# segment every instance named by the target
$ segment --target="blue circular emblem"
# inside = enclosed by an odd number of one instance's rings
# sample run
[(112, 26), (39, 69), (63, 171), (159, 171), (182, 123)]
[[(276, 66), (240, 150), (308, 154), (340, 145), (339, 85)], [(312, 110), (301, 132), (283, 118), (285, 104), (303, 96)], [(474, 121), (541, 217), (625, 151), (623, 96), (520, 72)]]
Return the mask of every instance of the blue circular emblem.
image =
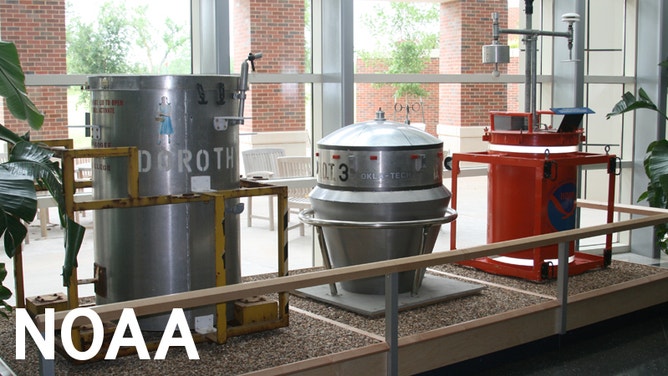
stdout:
[(576, 187), (574, 183), (568, 182), (556, 188), (550, 196), (547, 205), (547, 213), (550, 224), (558, 231), (573, 229), (575, 228), (575, 215)]

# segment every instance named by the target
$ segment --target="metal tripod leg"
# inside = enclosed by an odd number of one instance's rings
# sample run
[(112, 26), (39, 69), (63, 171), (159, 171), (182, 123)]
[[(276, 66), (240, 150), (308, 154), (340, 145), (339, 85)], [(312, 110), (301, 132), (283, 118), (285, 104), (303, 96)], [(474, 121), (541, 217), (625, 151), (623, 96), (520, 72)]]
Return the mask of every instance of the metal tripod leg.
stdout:
[[(411, 290), (411, 296), (416, 296), (419, 289), (422, 283), (423, 275), (423, 271), (426, 269), (416, 269), (415, 272), (412, 289)], [(423, 255), (425, 252), (427, 240), (428, 233), (431, 226), (422, 226), (422, 234), (420, 242), (419, 252), (418, 255)]]
[[(325, 265), (326, 269), (332, 269), (331, 263), (327, 249), (326, 243), (323, 234), (322, 227), (316, 225), (315, 227), (318, 236), (318, 240), (320, 247), (324, 265)], [(335, 283), (329, 284), (331, 296), (338, 296), (338, 291)]]

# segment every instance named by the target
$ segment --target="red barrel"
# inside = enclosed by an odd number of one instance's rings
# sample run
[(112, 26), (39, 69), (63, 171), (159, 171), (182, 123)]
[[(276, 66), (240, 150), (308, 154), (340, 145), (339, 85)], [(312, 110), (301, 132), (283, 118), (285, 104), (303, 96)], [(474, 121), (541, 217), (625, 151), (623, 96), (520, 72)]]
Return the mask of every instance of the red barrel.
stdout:
[[(577, 184), (578, 166), (569, 161), (577, 157), (578, 146), (584, 137), (582, 131), (559, 133), (552, 131), (535, 131), (530, 133), (511, 131), (493, 131), (486, 135), (489, 142), (489, 156), (495, 156), (496, 162), (489, 165), (488, 180), (488, 215), (487, 242), (491, 243), (575, 228), (575, 207)], [(499, 262), (532, 267), (536, 263), (547, 262), (557, 266), (558, 254), (557, 244), (534, 249), (530, 249), (509, 253), (494, 259)], [(569, 245), (569, 255), (572, 262), (575, 251), (574, 243)]]
[[(564, 118), (558, 130), (534, 127), (530, 113), (491, 113), (491, 130), (486, 129), (482, 140), (489, 142), (488, 152), (453, 153), (452, 208), (457, 209), (457, 178), (460, 162), (488, 163), (488, 197), (487, 242), (493, 243), (566, 230), (576, 229), (576, 206), (579, 166), (595, 164), (606, 164), (608, 173), (608, 224), (613, 221), (616, 156), (609, 154), (599, 154), (585, 153), (578, 150), (585, 137), (580, 125), (581, 119), (581, 109), (576, 109), (578, 118)], [(538, 281), (555, 278), (558, 267), (558, 244), (516, 251), (493, 257), (484, 257), (459, 262), (491, 273), (507, 275)], [(603, 257), (576, 251), (574, 242), (568, 243), (568, 274), (572, 275), (609, 265), (611, 258), (611, 235), (607, 235)], [(452, 222), (451, 248), (456, 250), (456, 222)], [(552, 112), (539, 112), (538, 114), (552, 114)]]

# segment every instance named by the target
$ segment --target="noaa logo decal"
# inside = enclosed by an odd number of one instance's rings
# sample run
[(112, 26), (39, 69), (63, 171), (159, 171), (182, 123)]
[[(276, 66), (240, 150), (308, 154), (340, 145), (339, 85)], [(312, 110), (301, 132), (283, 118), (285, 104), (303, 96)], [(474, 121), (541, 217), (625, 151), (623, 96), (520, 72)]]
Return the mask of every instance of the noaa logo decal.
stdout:
[(575, 228), (575, 215), (576, 187), (574, 183), (568, 182), (556, 188), (549, 198), (547, 205), (547, 213), (549, 221), (553, 228), (557, 231), (567, 230)]

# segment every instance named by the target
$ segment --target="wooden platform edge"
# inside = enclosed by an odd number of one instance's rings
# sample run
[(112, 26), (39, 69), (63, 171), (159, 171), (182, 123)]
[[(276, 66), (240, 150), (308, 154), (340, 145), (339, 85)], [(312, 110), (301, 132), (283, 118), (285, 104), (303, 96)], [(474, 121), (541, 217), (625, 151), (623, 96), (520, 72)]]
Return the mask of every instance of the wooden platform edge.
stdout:
[(253, 376), (286, 375), (314, 376), (329, 375), (346, 375), (359, 374), (361, 369), (362, 370), (377, 374), (385, 374), (386, 366), (386, 356), (389, 348), (387, 344), (383, 342), (328, 355), (292, 363), (244, 374)]
[[(431, 370), (517, 346), (558, 334), (557, 325), (559, 304), (556, 300), (542, 303), (405, 337), (399, 338), (399, 375), (414, 374)], [(668, 302), (668, 271), (583, 293), (570, 296), (567, 313), (569, 330), (589, 325), (663, 303)], [(374, 373), (383, 373), (386, 368), (387, 344), (381, 343), (338, 353), (254, 372), (249, 375), (273, 375), (284, 374), (308, 376), (326, 374), (349, 374), (361, 369)]]
[(399, 339), (399, 374), (413, 374), (430, 370), (449, 365), (548, 337), (555, 334), (556, 322), (559, 305), (557, 301), (548, 301), (543, 303), (482, 318), (427, 332), (405, 337)]
[(668, 301), (668, 271), (659, 273), (626, 282), (605, 287), (569, 297), (569, 301), (567, 314), (568, 322), (567, 329), (572, 330), (643, 309)]

